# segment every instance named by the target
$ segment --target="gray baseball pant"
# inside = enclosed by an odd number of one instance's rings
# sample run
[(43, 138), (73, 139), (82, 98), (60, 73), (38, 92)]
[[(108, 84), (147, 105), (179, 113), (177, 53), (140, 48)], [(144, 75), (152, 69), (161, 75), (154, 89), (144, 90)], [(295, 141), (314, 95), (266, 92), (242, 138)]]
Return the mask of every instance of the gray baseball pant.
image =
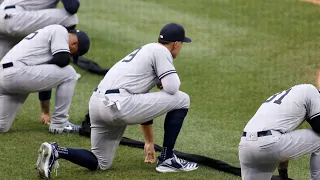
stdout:
[(56, 87), (55, 107), (51, 119), (50, 128), (63, 128), (68, 121), (68, 113), (78, 77), (73, 67), (69, 65), (63, 68), (61, 68), (55, 65), (47, 65), (25, 66), (24, 64), (16, 62), (13, 67), (11, 67), (4, 69), (0, 65), (0, 132), (8, 132), (12, 124), (17, 113), (27, 97), (29, 93), (44, 91), (49, 90)]
[[(105, 170), (111, 167), (114, 156), (127, 125), (141, 124), (176, 109), (189, 108), (190, 102), (190, 98), (186, 93), (179, 91), (174, 95), (171, 95), (163, 91), (143, 94), (131, 94), (121, 88), (120, 94), (110, 94), (104, 95), (105, 90), (99, 90), (93, 93), (90, 99), (89, 106), (89, 111), (91, 122), (91, 141), (92, 151), (96, 156), (98, 160), (100, 169)], [(116, 104), (109, 106), (107, 102), (117, 102), (121, 108), (119, 110)]]
[[(58, 24), (67, 27), (73, 26), (78, 24), (78, 19), (77, 15), (72, 15), (68, 13), (65, 9), (51, 9), (37, 10), (25, 11), (21, 6), (16, 6), (16, 8), (8, 9), (4, 10), (5, 7), (0, 5), (0, 59), (2, 59), (7, 52), (16, 44), (23, 38), (27, 35), (35, 31), (43, 28), (49, 25)], [(6, 14), (11, 17), (5, 19)]]
[(278, 131), (272, 131), (272, 135), (260, 137), (257, 137), (257, 132), (251, 132), (247, 133), (246, 137), (242, 137), (239, 146), (239, 157), (241, 168), (241, 172), (242, 180), (270, 180), (273, 174), (279, 163), (288, 160), (294, 159), (303, 155), (311, 153), (310, 164), (310, 168), (311, 172), (310, 177), (311, 180), (320, 180), (320, 136), (311, 129), (302, 129), (282, 134)]

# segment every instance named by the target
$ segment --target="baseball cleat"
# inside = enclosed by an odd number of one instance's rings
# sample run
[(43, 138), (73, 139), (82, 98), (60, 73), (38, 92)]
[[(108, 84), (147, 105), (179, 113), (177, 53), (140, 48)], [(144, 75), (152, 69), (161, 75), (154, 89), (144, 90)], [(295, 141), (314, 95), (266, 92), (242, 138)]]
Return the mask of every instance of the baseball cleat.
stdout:
[(185, 160), (179, 158), (174, 154), (173, 153), (173, 157), (165, 160), (161, 160), (161, 157), (158, 158), (158, 164), (156, 168), (156, 171), (164, 173), (169, 172), (177, 172), (188, 171), (192, 171), (198, 169), (198, 164), (193, 162), (189, 162)]
[(50, 143), (44, 142), (46, 143), (42, 143), (39, 149), (38, 153), (38, 159), (36, 164), (36, 168), (38, 172), (39, 177), (42, 179), (44, 179), (49, 180), (50, 178), (52, 167), (53, 165), (57, 176), (57, 168), (59, 167), (58, 158), (58, 151), (56, 150), (58, 146), (58, 144), (56, 143)]
[(52, 133), (56, 134), (65, 133), (75, 133), (79, 132), (79, 131), (81, 127), (82, 126), (71, 124), (73, 123), (68, 122), (65, 127), (61, 128), (49, 128), (49, 132)]

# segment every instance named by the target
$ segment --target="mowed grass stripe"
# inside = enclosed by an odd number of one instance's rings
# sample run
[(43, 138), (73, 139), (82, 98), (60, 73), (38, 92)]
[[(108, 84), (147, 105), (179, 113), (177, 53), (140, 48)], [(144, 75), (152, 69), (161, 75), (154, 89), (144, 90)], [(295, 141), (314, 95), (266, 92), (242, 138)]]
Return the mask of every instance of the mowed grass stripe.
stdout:
[[(184, 25), (188, 36), (192, 38), (194, 42), (190, 45), (186, 45), (183, 49), (183, 54), (193, 57), (201, 58), (206, 57), (214, 57), (225, 45), (232, 44), (236, 41), (235, 37), (246, 37), (253, 34), (259, 34), (259, 32), (251, 32), (244, 28), (230, 24), (218, 19), (213, 19), (206, 16), (201, 16), (191, 12), (185, 12), (180, 9), (169, 8), (163, 5), (156, 4), (151, 2), (136, 1), (120, 0), (116, 2), (125, 5), (121, 8), (117, 8), (113, 1), (102, 1), (99, 8), (94, 8), (95, 12), (91, 13), (92, 8), (85, 11), (80, 17), (85, 17), (88, 21), (83, 21), (81, 26), (88, 27), (95, 27), (94, 24), (99, 24), (99, 28), (94, 31), (101, 36), (101, 38), (116, 44), (123, 44), (137, 46), (150, 42), (156, 41), (160, 28), (165, 24), (169, 22), (177, 22)], [(106, 12), (107, 18), (102, 17), (99, 14)], [(92, 3), (87, 2), (89, 6)]]

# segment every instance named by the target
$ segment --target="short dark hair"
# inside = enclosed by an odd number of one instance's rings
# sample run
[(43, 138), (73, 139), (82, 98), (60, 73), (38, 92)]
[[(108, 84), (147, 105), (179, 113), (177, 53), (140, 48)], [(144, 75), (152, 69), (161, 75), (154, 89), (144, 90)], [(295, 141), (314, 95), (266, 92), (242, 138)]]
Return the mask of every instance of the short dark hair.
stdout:
[(158, 41), (158, 43), (166, 45), (166, 44), (170, 44), (171, 42), (163, 40), (159, 38)]
[(72, 30), (68, 30), (68, 33), (77, 34), (77, 30), (73, 29)]

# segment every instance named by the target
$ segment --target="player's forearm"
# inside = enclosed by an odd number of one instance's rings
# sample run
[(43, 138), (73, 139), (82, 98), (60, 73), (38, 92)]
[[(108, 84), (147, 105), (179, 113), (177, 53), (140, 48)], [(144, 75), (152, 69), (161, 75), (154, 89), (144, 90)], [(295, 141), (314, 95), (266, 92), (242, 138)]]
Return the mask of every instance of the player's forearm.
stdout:
[(49, 114), (50, 110), (50, 102), (52, 91), (53, 90), (48, 90), (50, 91), (43, 91), (38, 93), (38, 97), (40, 101), (40, 104), (42, 113)]
[(154, 143), (154, 139), (153, 130), (152, 124), (144, 125), (141, 124), (141, 130), (143, 133), (145, 140), (146, 143)]
[(48, 63), (49, 64), (54, 64), (60, 67), (64, 67), (68, 65), (70, 62), (70, 53), (66, 52), (59, 52), (61, 53), (56, 53), (53, 57)]
[(49, 114), (50, 112), (50, 100), (41, 100), (40, 103), (41, 108), (42, 112), (42, 113)]
[(170, 74), (161, 79), (161, 83), (164, 91), (168, 93), (173, 95), (174, 94), (179, 90), (180, 85), (180, 81), (179, 76), (175, 73), (171, 74)]

